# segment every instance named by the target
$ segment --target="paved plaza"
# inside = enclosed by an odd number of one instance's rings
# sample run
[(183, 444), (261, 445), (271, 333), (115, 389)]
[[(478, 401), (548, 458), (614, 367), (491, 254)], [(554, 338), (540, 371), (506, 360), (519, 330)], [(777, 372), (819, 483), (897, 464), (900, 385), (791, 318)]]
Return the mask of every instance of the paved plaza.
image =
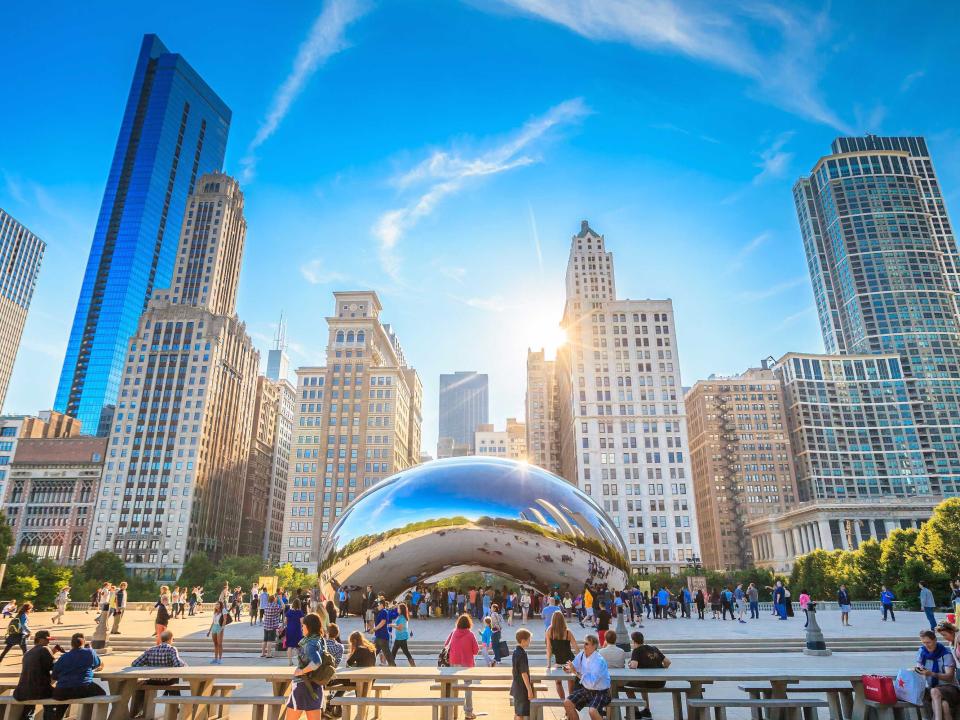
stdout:
[[(803, 616), (783, 622), (763, 613), (760, 619), (743, 624), (709, 619), (645, 620), (643, 631), (649, 644), (683, 642), (683, 650), (669, 653), (676, 668), (729, 670), (732, 664), (741, 669), (782, 670), (788, 667), (827, 668), (857, 672), (877, 669), (895, 673), (898, 668), (912, 666), (913, 651), (905, 649), (895, 652), (837, 652), (828, 658), (810, 657), (797, 652), (757, 652), (744, 648), (748, 641), (762, 638), (772, 642), (788, 638), (803, 639)], [(841, 629), (838, 612), (822, 612), (817, 615), (829, 645), (831, 638), (858, 638), (865, 641), (883, 638), (909, 640), (928, 625), (921, 613), (898, 613), (897, 623), (882, 622), (877, 611), (859, 611), (852, 614), (852, 627)], [(107, 669), (126, 667), (139, 652), (129, 648), (144, 648), (152, 642), (153, 612), (133, 610), (123, 619), (121, 636), (113, 636), (117, 646), (103, 655)], [(287, 664), (285, 656), (263, 661), (252, 647), (263, 636), (259, 626), (251, 627), (246, 618), (226, 629), (225, 662), (232, 665)], [(188, 665), (208, 664), (211, 656), (205, 633), (211, 619), (209, 612), (197, 616), (171, 621), (170, 627)], [(31, 629), (49, 628), (63, 645), (72, 633), (81, 630), (92, 636), (95, 612), (69, 611), (62, 626), (50, 626), (51, 613), (39, 612), (31, 617)], [(444, 641), (452, 625), (447, 618), (413, 622), (413, 642), (434, 645)], [(475, 695), (476, 710), (493, 718), (513, 717), (506, 695), (479, 693)], [(425, 682), (399, 683), (392, 692), (398, 695), (414, 697), (434, 694)], [(653, 696), (653, 713), (658, 720), (672, 718), (669, 697)], [(412, 720), (421, 716), (414, 710), (384, 710), (383, 720)], [(734, 683), (717, 683), (709, 688), (706, 695), (739, 694)], [(363, 627), (355, 616), (338, 621), (342, 636)], [(247, 683), (237, 694), (269, 694), (267, 683)], [(20, 651), (11, 650), (0, 669), (7, 671), (19, 669)], [(537, 641), (543, 638), (543, 623), (538, 617), (527, 623)], [(419, 664), (435, 665), (436, 654), (414, 653)], [(588, 632), (574, 621), (571, 627), (579, 640)], [(244, 720), (251, 715), (246, 708), (235, 708), (235, 717)], [(513, 630), (505, 627), (504, 638), (513, 646)], [(532, 653), (534, 663), (543, 665), (542, 651)], [(731, 720), (749, 715), (731, 713)], [(714, 643), (727, 640), (721, 651)]]

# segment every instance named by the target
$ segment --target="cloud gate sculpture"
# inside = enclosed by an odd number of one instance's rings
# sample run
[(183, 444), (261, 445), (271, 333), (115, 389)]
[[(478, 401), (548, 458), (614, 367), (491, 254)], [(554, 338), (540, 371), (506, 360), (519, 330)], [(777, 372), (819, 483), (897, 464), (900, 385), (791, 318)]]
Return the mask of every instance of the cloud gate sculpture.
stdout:
[[(629, 571), (624, 544), (610, 517), (587, 495), (564, 480), (540, 468), (511, 460), (475, 457), (463, 457), (434, 461), (402, 471), (363, 493), (345, 511), (320, 547), (318, 571), (322, 589), (328, 597), (343, 585), (352, 591), (370, 585), (392, 598), (421, 582), (432, 582), (464, 571), (481, 570), (496, 573), (537, 589), (579, 590), (587, 580), (617, 588), (624, 587)], [(359, 603), (361, 593), (354, 593), (352, 600)]]

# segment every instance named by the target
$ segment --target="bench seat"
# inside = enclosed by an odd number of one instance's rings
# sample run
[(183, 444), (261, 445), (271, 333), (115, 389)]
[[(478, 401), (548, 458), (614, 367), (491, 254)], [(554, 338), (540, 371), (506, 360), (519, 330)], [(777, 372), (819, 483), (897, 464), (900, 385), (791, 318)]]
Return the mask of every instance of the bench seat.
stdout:
[(287, 697), (261, 696), (212, 696), (163, 696), (156, 699), (156, 703), (166, 705), (165, 720), (177, 720), (179, 707), (184, 706), (192, 708), (189, 717), (194, 717), (197, 707), (204, 706), (222, 706), (227, 705), (252, 706), (253, 710), (252, 715), (253, 720), (263, 720), (265, 707), (283, 707), (287, 702)]
[(867, 708), (872, 708), (876, 714), (877, 720), (912, 720), (918, 717), (924, 717), (923, 708), (903, 701), (899, 701), (893, 705), (886, 705), (870, 699), (864, 701)]
[(16, 720), (20, 717), (19, 710), (24, 707), (35, 706), (72, 705), (78, 705), (84, 708), (81, 713), (81, 717), (93, 720), (106, 720), (111, 704), (121, 701), (121, 695), (107, 695), (67, 700), (57, 700), (52, 698), (18, 701), (11, 696), (0, 696), (0, 707), (9, 707), (15, 711), (7, 716), (10, 720)]
[(330, 698), (329, 705), (343, 707), (343, 720), (351, 720), (352, 707), (373, 707), (377, 708), (394, 707), (420, 707), (424, 706), (431, 707), (432, 713), (432, 720), (439, 720), (441, 708), (459, 708), (464, 707), (464, 698), (438, 698), (434, 697), (422, 698), (406, 698), (390, 697), (386, 698), (341, 696), (343, 697)]
[[(847, 720), (852, 719), (854, 699), (852, 685), (848, 682), (821, 682), (805, 682), (789, 683), (786, 688), (787, 694), (804, 693), (826, 694), (831, 720)], [(738, 685), (739, 689), (748, 693), (751, 698), (770, 698), (772, 694), (772, 685), (768, 682), (749, 682)], [(753, 709), (752, 720), (760, 720), (760, 713), (759, 709)]]
[(774, 710), (786, 710), (795, 714), (800, 709), (804, 720), (817, 720), (817, 709), (829, 707), (826, 701), (808, 698), (758, 699), (759, 698), (702, 698), (688, 699), (687, 704), (691, 711), (691, 720), (708, 720), (706, 716), (710, 709), (714, 709), (714, 720), (726, 720), (726, 708), (742, 708)]

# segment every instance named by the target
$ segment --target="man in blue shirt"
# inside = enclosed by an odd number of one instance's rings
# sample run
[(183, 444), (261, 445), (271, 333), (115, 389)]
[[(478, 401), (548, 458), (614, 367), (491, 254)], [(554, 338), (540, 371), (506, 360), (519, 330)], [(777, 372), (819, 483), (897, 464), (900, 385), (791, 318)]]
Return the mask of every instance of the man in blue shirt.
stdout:
[(670, 592), (663, 586), (657, 594), (657, 607), (660, 613), (655, 616), (665, 619), (667, 618), (666, 608), (668, 607), (670, 600)]
[(378, 610), (374, 622), (374, 634), (377, 653), (382, 655), (390, 666), (396, 665), (390, 652), (389, 635), (391, 621), (390, 612), (386, 606), (386, 601), (381, 599), (378, 604)]
[(561, 610), (561, 608), (557, 605), (556, 605), (552, 595), (548, 595), (546, 598), (547, 604), (542, 611), (542, 616), (545, 629), (549, 629), (553, 614)]
[(888, 610), (890, 615), (891, 620), (895, 622), (895, 618), (893, 604), (895, 597), (893, 593), (884, 585), (881, 592), (880, 597), (883, 615), (883, 621), (887, 620)]
[[(57, 659), (52, 668), (52, 677), (57, 683), (53, 691), (53, 699), (66, 700), (105, 695), (105, 691), (93, 681), (94, 671), (102, 667), (102, 662), (94, 650), (85, 645), (84, 633), (75, 633), (71, 638), (71, 650)], [(60, 717), (68, 708), (64, 705)]]

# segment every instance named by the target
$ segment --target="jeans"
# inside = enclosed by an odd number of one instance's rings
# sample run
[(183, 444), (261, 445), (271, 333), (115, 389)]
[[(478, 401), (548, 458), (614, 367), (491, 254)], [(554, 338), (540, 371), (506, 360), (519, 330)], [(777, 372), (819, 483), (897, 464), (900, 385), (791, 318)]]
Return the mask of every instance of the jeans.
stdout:
[(492, 637), (491, 642), (493, 651), (493, 655), (494, 661), (499, 662), (502, 658), (499, 652), (500, 643), (502, 638), (502, 630), (497, 630), (492, 632)]
[(787, 619), (786, 605), (783, 603), (779, 603), (775, 605), (776, 612), (779, 616), (781, 620)]
[(759, 619), (759, 601), (750, 601), (749, 603), (750, 611), (750, 615), (751, 619)]
[(885, 621), (887, 618), (888, 610), (892, 621), (895, 621), (895, 616), (893, 606), (885, 604), (882, 606), (883, 614), (883, 620)]
[(375, 640), (375, 645), (377, 653), (382, 653), (390, 666), (395, 666), (394, 658), (391, 652), (388, 638), (381, 638), (377, 637)]
[(408, 648), (408, 640), (395, 640), (393, 646), (392, 653), (388, 656), (390, 660), (390, 665), (395, 665), (396, 658), (399, 652), (403, 652), (407, 659), (410, 666), (414, 666), (415, 664), (414, 660)]
[(930, 607), (925, 607), (924, 612), (928, 621), (930, 625), (930, 630), (935, 630), (936, 626), (936, 621), (934, 612), (934, 608)]

